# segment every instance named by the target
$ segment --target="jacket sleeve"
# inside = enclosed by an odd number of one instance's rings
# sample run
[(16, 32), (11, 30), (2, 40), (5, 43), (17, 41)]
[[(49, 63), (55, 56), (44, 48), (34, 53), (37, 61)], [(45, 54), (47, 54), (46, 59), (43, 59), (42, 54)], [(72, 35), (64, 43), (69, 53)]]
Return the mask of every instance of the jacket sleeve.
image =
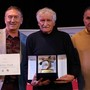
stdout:
[(67, 62), (68, 74), (74, 75), (75, 77), (76, 78), (79, 74), (81, 71), (80, 61), (78, 52), (77, 52), (76, 48), (74, 48), (73, 44), (69, 35), (67, 33), (67, 37), (65, 37), (65, 43), (64, 41), (65, 47), (67, 58), (68, 61)]

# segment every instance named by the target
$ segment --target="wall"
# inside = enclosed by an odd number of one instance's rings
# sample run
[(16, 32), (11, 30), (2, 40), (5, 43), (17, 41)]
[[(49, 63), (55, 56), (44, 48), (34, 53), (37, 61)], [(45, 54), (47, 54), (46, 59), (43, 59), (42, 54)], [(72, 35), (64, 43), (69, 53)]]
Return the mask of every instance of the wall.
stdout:
[[(84, 28), (84, 26), (78, 26), (76, 27), (58, 27), (58, 30), (64, 31), (70, 34), (71, 35), (76, 34), (74, 33), (78, 32)], [(21, 32), (28, 36), (30, 34), (39, 30), (40, 29), (20, 29)]]

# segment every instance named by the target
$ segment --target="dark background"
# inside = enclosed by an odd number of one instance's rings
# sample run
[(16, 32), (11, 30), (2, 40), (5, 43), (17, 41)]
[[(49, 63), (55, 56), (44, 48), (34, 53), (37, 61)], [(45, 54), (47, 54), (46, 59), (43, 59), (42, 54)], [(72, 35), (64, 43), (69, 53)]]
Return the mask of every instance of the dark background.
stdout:
[(14, 5), (19, 7), (20, 8), (21, 8), (23, 15), (24, 19), (23, 23), (20, 28), (23, 29), (37, 29), (38, 27), (36, 19), (36, 14), (37, 10), (41, 9), (39, 8), (47, 7), (52, 8), (57, 14), (57, 23), (56, 21), (57, 27), (66, 27), (79, 26), (83, 26), (83, 13), (85, 8), (89, 6), (90, 6), (90, 0), (0, 0), (0, 28), (4, 28), (5, 27), (4, 20), (4, 15), (5, 11), (9, 6)]

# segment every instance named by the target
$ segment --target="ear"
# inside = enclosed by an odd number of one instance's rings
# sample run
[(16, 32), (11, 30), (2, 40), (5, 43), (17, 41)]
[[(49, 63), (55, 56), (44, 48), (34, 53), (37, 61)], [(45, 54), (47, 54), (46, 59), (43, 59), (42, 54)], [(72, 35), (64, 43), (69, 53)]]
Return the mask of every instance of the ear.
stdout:
[(54, 22), (53, 26), (55, 26), (56, 23)]
[(6, 17), (4, 17), (4, 21), (6, 25)]
[(38, 26), (40, 26), (40, 23), (38, 21)]
[(21, 19), (21, 25), (23, 22), (23, 16)]

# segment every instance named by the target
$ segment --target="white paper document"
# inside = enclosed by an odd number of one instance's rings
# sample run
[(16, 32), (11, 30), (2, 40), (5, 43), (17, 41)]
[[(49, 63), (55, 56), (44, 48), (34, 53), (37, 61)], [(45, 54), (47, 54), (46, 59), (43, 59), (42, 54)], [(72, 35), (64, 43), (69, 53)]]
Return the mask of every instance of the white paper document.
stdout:
[(36, 56), (28, 56), (28, 80), (32, 80), (33, 78), (36, 73)]
[(58, 77), (60, 77), (67, 74), (67, 59), (66, 55), (59, 55), (57, 56), (58, 64)]
[(20, 75), (20, 54), (0, 54), (0, 75)]

